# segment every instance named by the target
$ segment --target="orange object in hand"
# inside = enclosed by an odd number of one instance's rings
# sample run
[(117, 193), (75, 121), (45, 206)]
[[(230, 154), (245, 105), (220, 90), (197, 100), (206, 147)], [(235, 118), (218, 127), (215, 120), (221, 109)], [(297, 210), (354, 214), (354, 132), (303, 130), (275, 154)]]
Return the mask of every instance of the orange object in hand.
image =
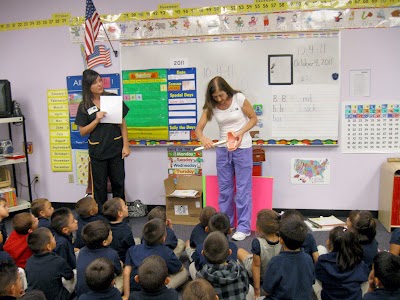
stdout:
[(238, 141), (239, 140), (238, 137), (236, 137), (235, 133), (231, 131), (227, 132), (227, 147), (228, 151), (233, 151), (237, 149)]

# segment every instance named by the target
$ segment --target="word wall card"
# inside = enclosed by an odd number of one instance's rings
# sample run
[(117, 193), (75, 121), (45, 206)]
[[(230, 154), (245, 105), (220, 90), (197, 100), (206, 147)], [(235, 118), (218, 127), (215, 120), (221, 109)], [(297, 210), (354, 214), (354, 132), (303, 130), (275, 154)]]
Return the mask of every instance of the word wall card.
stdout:
[(343, 103), (342, 108), (342, 123), (341, 138), (342, 152), (347, 153), (390, 153), (400, 151), (400, 103), (392, 103), (388, 104), (384, 103), (366, 104)]

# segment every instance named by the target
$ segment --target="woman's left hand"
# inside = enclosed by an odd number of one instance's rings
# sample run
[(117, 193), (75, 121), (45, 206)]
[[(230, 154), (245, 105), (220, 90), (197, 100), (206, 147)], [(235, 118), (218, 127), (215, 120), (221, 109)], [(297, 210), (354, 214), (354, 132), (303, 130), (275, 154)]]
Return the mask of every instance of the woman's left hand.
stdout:
[(129, 156), (131, 152), (130, 147), (128, 146), (124, 146), (122, 149), (122, 159), (124, 159), (124, 158)]
[(241, 144), (243, 138), (243, 134), (240, 134), (235, 132), (234, 135), (237, 139), (237, 144), (236, 148), (239, 148)]

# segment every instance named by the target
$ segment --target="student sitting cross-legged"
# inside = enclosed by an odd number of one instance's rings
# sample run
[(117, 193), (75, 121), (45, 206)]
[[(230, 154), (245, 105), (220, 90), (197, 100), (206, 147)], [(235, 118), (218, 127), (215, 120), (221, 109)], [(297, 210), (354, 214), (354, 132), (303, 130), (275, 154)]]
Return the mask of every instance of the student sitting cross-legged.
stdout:
[(170, 280), (168, 276), (168, 271), (167, 266), (165, 262), (161, 257), (156, 255), (152, 255), (144, 259), (142, 263), (138, 269), (138, 275), (135, 276), (135, 281), (141, 286), (142, 290), (140, 291), (135, 291), (131, 293), (129, 299), (132, 300), (138, 299), (143, 300), (157, 299), (161, 300), (165, 299), (172, 300), (178, 300), (179, 298), (178, 292), (174, 289), (170, 289), (166, 287)]
[(101, 257), (97, 258), (88, 265), (85, 272), (86, 282), (87, 286), (89, 287), (90, 291), (80, 296), (79, 300), (122, 300), (121, 293), (114, 287), (115, 281), (115, 268), (113, 262), (107, 258)]
[(47, 299), (64, 300), (69, 299), (70, 294), (62, 283), (62, 278), (69, 280), (73, 279), (74, 275), (73, 270), (65, 260), (65, 259), (52, 252), (56, 246), (56, 242), (54, 237), (49, 229), (44, 227), (35, 230), (27, 237), (28, 245), (34, 255), (28, 259), (25, 270), (28, 284), (28, 290), (35, 289), (43, 291)]
[(166, 225), (164, 221), (158, 218), (154, 218), (146, 223), (143, 228), (143, 237), (144, 243), (133, 246), (128, 250), (125, 263), (123, 281), (124, 279), (124, 294), (123, 299), (128, 299), (131, 292), (134, 291), (140, 291), (141, 289), (140, 285), (134, 279), (138, 272), (138, 269), (144, 259), (152, 255), (157, 255), (163, 258), (167, 265), (170, 281), (168, 285), (169, 288), (176, 288), (188, 280), (188, 272), (182, 265), (181, 261), (179, 260), (171, 249), (164, 245), (164, 243), (166, 236)]
[(197, 276), (203, 278), (211, 283), (220, 299), (229, 300), (235, 300), (254, 299), (254, 294), (252, 290), (249, 294), (250, 289), (249, 280), (247, 273), (243, 266), (239, 264), (236, 260), (227, 261), (228, 256), (233, 252), (229, 248), (229, 244), (224, 234), (217, 231), (209, 234), (205, 240), (202, 254), (206, 257), (207, 262), (200, 270), (197, 274)]
[(109, 225), (106, 221), (98, 221), (90, 222), (82, 229), (82, 236), (86, 246), (81, 249), (77, 261), (77, 283), (75, 288), (76, 294), (78, 297), (83, 294), (91, 291), (86, 282), (85, 272), (88, 265), (96, 259), (102, 257), (107, 258), (111, 260), (115, 268), (114, 272), (119, 276), (122, 272), (122, 265), (119, 259), (118, 253), (112, 248), (108, 247), (112, 240), (113, 239), (112, 232)]

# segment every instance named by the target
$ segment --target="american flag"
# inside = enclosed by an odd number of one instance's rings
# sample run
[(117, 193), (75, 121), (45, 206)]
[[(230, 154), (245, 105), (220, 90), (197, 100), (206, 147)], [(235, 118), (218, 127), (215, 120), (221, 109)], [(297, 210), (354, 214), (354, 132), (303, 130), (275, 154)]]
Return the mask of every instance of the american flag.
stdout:
[(110, 50), (106, 49), (104, 45), (96, 45), (94, 48), (94, 52), (88, 57), (87, 62), (87, 68), (91, 69), (92, 68), (98, 65), (99, 65), (103, 64), (106, 68), (112, 64), (111, 61)]
[(102, 24), (99, 15), (96, 10), (92, 1), (93, 0), (86, 0), (86, 14), (85, 19), (86, 17), (85, 26), (85, 40), (86, 52), (87, 60), (89, 55), (91, 55), (94, 51), (94, 44), (96, 40), (101, 24)]

